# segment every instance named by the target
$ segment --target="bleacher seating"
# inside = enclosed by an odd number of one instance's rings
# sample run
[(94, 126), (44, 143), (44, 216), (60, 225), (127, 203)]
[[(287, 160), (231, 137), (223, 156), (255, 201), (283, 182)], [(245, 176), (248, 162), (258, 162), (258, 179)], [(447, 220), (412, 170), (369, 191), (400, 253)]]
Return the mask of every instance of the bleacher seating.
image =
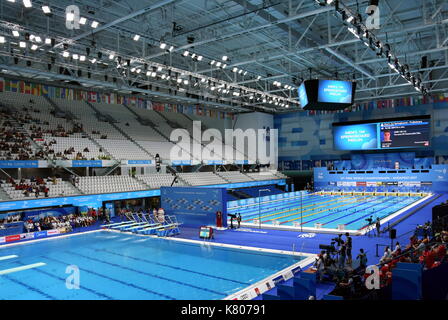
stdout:
[[(152, 174), (148, 175), (136, 175), (136, 178), (150, 187), (150, 189), (157, 189), (163, 186), (171, 186), (172, 183), (175, 177), (173, 175), (169, 174)], [(177, 179), (176, 183), (172, 186), (185, 186), (185, 184), (182, 180), (178, 179)]]
[(231, 183), (235, 183), (252, 181), (252, 179), (246, 175), (238, 171), (224, 171), (220, 172), (215, 173)]
[(88, 194), (111, 193), (115, 192), (136, 191), (149, 189), (146, 185), (136, 179), (129, 176), (90, 176), (88, 177), (80, 177), (79, 181), (76, 185), (83, 193)]
[[(48, 197), (59, 197), (80, 194), (69, 182), (65, 181), (58, 177), (55, 184), (49, 179), (43, 179), (47, 181), (45, 185), (49, 190)], [(1, 188), (7, 193), (10, 198), (14, 200), (21, 199), (31, 199), (36, 198), (35, 193), (31, 192), (28, 196), (25, 195), (24, 190), (16, 190), (14, 186), (10, 183), (2, 183)], [(24, 179), (24, 184), (32, 184), (30, 179)], [(42, 191), (37, 198), (43, 198), (46, 196)], [(20, 183), (17, 180), (16, 183)]]
[(248, 176), (253, 180), (257, 181), (270, 180), (281, 179), (278, 175), (277, 177), (277, 172), (273, 171), (259, 171), (261, 172), (257, 172), (247, 173), (247, 177)]
[(192, 186), (207, 185), (224, 184), (228, 183), (228, 182), (219, 176), (214, 174), (213, 172), (196, 172), (192, 173), (179, 173), (179, 177), (190, 185)]

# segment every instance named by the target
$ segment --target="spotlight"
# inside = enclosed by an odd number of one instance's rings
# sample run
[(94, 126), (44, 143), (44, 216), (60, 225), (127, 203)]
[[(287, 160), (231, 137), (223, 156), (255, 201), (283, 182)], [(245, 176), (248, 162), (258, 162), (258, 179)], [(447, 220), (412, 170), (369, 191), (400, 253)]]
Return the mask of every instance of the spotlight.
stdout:
[(49, 6), (45, 5), (46, 6), (42, 6), (42, 9), (44, 13), (48, 15), (49, 14), (51, 14), (51, 10)]
[(66, 17), (66, 21), (70, 21), (68, 22), (74, 21), (74, 13), (72, 12), (67, 12)]
[(23, 5), (27, 8), (31, 8), (32, 6), (31, 0), (23, 0)]

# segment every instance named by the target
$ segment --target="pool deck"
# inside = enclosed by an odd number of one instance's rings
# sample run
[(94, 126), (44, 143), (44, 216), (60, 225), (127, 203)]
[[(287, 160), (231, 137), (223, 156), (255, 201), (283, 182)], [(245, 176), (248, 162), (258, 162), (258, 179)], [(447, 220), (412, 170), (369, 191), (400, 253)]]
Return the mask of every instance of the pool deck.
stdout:
[[(265, 251), (277, 252), (285, 254), (295, 253), (296, 254), (303, 253), (307, 254), (306, 265), (301, 264), (302, 270), (310, 266), (314, 259), (313, 255), (320, 253), (319, 244), (328, 245), (336, 235), (332, 234), (293, 231), (287, 230), (277, 230), (242, 227), (238, 229), (215, 230), (215, 239), (205, 241), (199, 238), (199, 229), (185, 226), (181, 228), (181, 234), (172, 238), (175, 241), (188, 241), (211, 245), (235, 247), (254, 250), (261, 249), (268, 249)], [(353, 240), (353, 248), (352, 252), (354, 261), (353, 266), (357, 266), (356, 257), (362, 247), (366, 252), (369, 264), (377, 264), (380, 258), (376, 254), (377, 247), (380, 257), (385, 246), (391, 244), (388, 234), (383, 234), (379, 237), (374, 236), (372, 232), (365, 234), (352, 236)], [(394, 242), (398, 241), (403, 244), (407, 244), (412, 232), (416, 226), (432, 220), (432, 207), (440, 203), (448, 200), (448, 194), (443, 194), (429, 205), (420, 208), (413, 214), (396, 226), (397, 232), (397, 238)], [(89, 232), (95, 232), (100, 231), (101, 221), (87, 228), (79, 228), (69, 233), (36, 240), (23, 240), (10, 244), (5, 244), (0, 247), (24, 244), (30, 242), (52, 240), (61, 237), (73, 236)], [(331, 284), (319, 284), (317, 291), (317, 299), (332, 291), (333, 287)], [(398, 220), (408, 212), (404, 212), (399, 216), (395, 217), (388, 222), (391, 223)], [(426, 199), (422, 204), (429, 203), (432, 199)], [(412, 208), (407, 211), (416, 209)]]

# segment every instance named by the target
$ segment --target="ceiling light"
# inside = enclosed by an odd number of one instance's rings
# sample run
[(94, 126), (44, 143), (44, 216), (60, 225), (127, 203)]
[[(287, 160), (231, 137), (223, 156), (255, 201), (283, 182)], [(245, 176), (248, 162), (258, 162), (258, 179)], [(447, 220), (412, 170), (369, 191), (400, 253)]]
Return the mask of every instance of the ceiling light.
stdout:
[(227, 66), (227, 64), (223, 64), (222, 67), (224, 70)]
[(51, 12), (51, 10), (49, 6), (45, 5), (46, 6), (42, 6), (42, 9), (45, 14), (50, 14)]
[(3, 43), (1, 44), (5, 43), (5, 37), (4, 36), (0, 36), (0, 43)]
[(94, 59), (90, 60), (92, 64), (96, 63), (97, 59), (96, 58), (92, 58)]
[(78, 60), (79, 57), (78, 54), (73, 54), (72, 58), (75, 60)]
[(189, 81), (187, 80), (185, 80), (183, 81), (185, 85), (188, 85), (189, 83)]
[(41, 37), (37, 36), (36, 35), (35, 40), (37, 43), (41, 43), (42, 41)]
[(166, 43), (161, 43), (160, 46), (161, 49), (165, 49), (167, 45)]
[(79, 24), (84, 25), (86, 24), (87, 20), (85, 17), (80, 17), (79, 22)]
[(238, 70), (238, 68), (234, 67), (232, 70), (232, 72), (237, 72)]
[(177, 83), (181, 83), (182, 81), (182, 79), (178, 78), (177, 81)]
[(212, 60), (210, 63), (210, 65), (214, 65), (215, 64), (215, 60)]
[(69, 57), (69, 55), (70, 55), (68, 51), (64, 51), (62, 55), (64, 55), (62, 56), (66, 58)]
[(185, 56), (185, 57), (189, 55), (189, 52), (188, 51), (184, 51), (183, 56)]
[(222, 60), (225, 61), (229, 60), (228, 59), (228, 56), (224, 55), (223, 57), (222, 55)]
[(157, 73), (156, 75), (156, 72), (152, 72), (151, 75), (151, 77), (156, 77)]
[(198, 56), (197, 59), (198, 61), (202, 61), (203, 57), (202, 56)]
[(97, 21), (93, 21), (91, 25), (92, 28), (97, 28), (99, 24)]
[(45, 44), (51, 44), (51, 39), (50, 38), (46, 38), (45, 40)]
[(28, 8), (32, 7), (32, 5), (31, 0), (23, 0), (23, 3), (26, 8)]
[(134, 41), (138, 41), (140, 39), (140, 35), (136, 34), (133, 38)]
[(13, 30), (12, 33), (14, 37), (19, 37), (20, 35), (20, 34), (17, 30)]
[(80, 61), (85, 61), (86, 60), (86, 56), (82, 55), (80, 57)]
[(35, 44), (34, 43), (31, 47), (31, 50), (35, 51), (36, 49), (37, 51), (38, 46)]
[(66, 21), (74, 21), (74, 13), (72, 12), (67, 12), (66, 17)]
[(115, 54), (110, 54), (109, 56), (109, 60), (113, 60), (115, 56), (113, 55)]
[(170, 46), (169, 50), (168, 48), (169, 52), (172, 52), (174, 48), (174, 46)]
[(20, 48), (21, 47), (22, 48), (26, 48), (26, 42), (22, 41), (19, 43)]
[(240, 74), (244, 71), (241, 69), (237, 72)]
[(161, 72), (163, 70), (162, 66), (159, 66), (157, 69), (158, 72)]
[(219, 67), (220, 67), (222, 63), (218, 61), (217, 63), (216, 61), (216, 66)]

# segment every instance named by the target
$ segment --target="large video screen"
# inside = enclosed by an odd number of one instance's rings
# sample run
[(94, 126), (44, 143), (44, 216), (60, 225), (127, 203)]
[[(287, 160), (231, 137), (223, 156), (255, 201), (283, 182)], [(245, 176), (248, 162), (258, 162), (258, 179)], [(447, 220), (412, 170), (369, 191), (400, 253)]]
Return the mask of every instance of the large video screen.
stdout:
[(353, 104), (356, 90), (356, 82), (335, 80), (312, 79), (310, 80), (306, 80), (298, 87), (298, 96), (302, 108), (306, 110), (341, 110)]
[(429, 116), (415, 118), (389, 119), (380, 120), (351, 123), (339, 123), (333, 124), (334, 148), (338, 150), (381, 150), (405, 148), (418, 148), (430, 146), (430, 133), (431, 125)]
[(348, 81), (326, 80), (319, 80), (318, 97), (318, 102), (325, 103), (335, 103), (352, 104), (352, 82)]

